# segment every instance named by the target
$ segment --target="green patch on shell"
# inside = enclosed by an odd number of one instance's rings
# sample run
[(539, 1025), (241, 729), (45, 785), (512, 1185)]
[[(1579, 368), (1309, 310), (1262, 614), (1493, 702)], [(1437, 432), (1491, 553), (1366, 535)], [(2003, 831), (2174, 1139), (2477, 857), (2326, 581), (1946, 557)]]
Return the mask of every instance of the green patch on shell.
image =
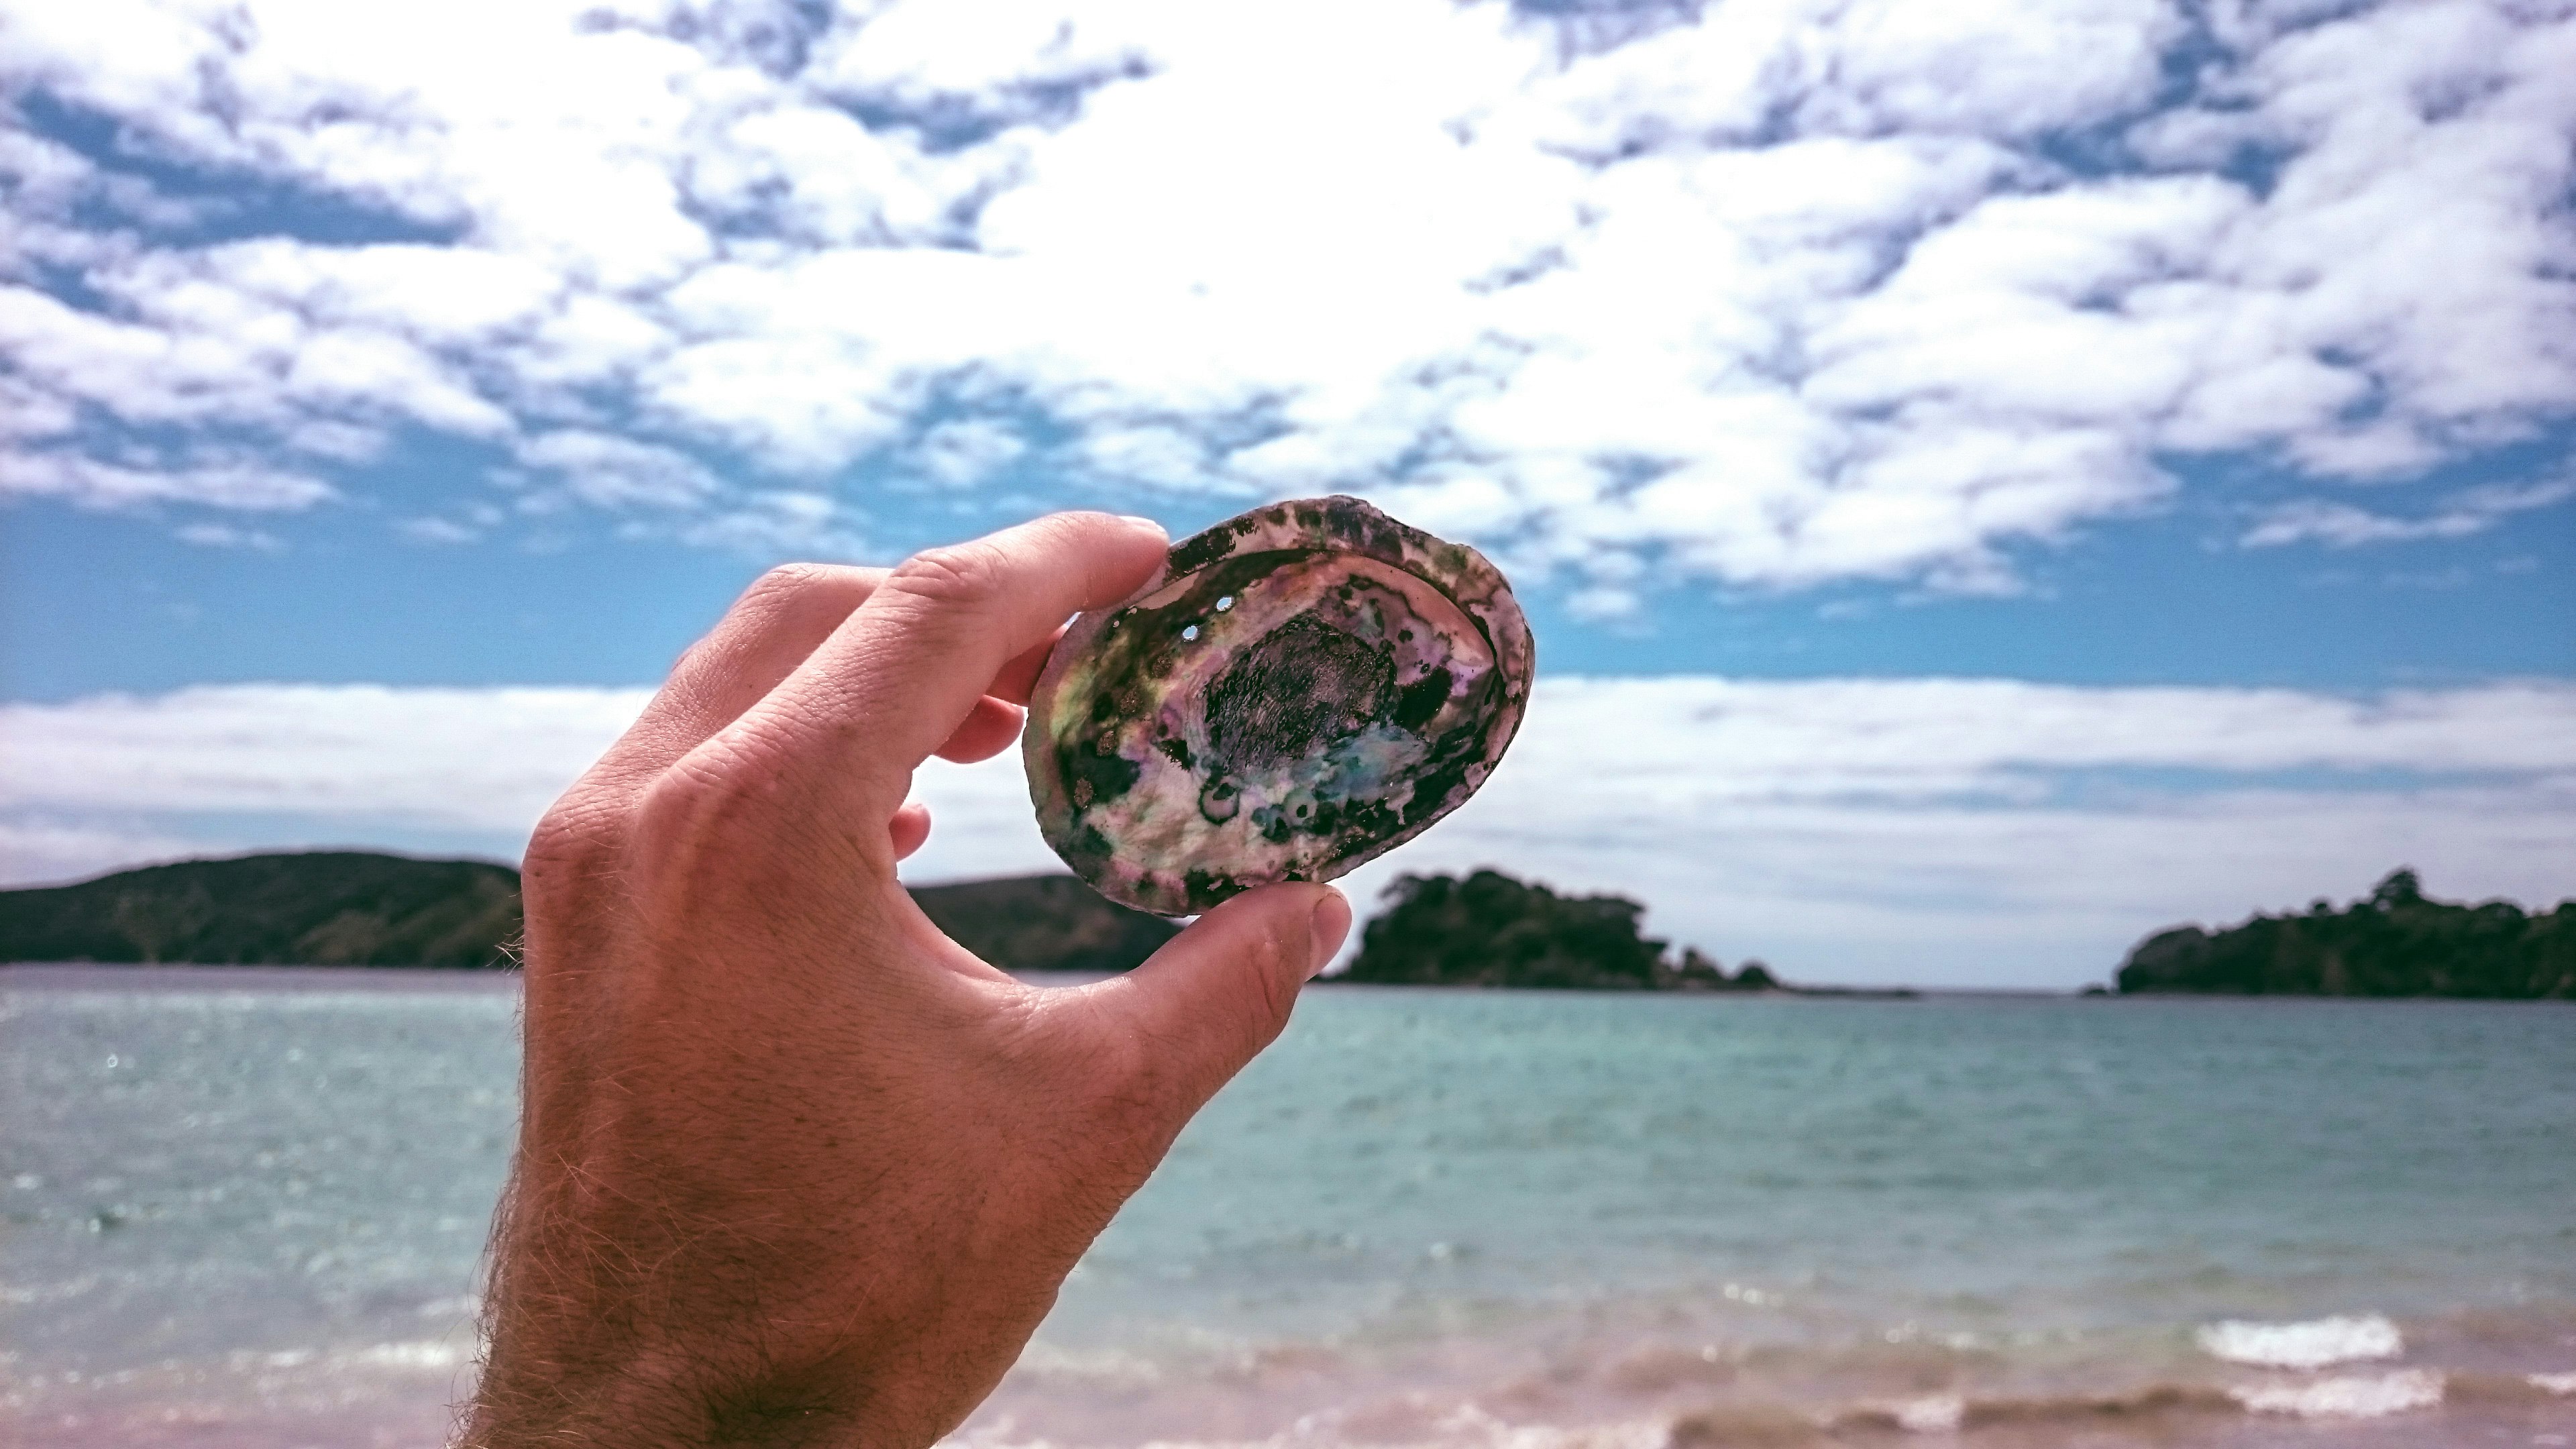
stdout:
[(1479, 789), (1508, 746), (1526, 705), (1535, 658), (1529, 629), (1501, 574), (1477, 552), (1405, 526), (1357, 498), (1337, 496), (1258, 508), (1173, 545), (1158, 578), (1120, 605), (1076, 619), (1033, 692), (1022, 752), (1042, 834), (1074, 871), (1110, 899), (1162, 915), (1196, 914), (1243, 890), (1282, 880), (1330, 881), (1419, 833)]

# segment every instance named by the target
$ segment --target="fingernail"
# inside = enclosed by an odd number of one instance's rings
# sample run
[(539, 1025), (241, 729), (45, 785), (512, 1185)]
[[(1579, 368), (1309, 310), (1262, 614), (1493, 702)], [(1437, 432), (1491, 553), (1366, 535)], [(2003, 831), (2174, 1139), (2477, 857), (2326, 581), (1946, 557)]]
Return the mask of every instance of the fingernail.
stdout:
[(1122, 521), (1168, 536), (1164, 526), (1152, 518), (1139, 515), (1120, 515)]
[(1328, 887), (1314, 905), (1310, 928), (1310, 947), (1313, 953), (1308, 979), (1318, 974), (1333, 960), (1343, 942), (1352, 923), (1352, 910), (1349, 902), (1338, 890)]

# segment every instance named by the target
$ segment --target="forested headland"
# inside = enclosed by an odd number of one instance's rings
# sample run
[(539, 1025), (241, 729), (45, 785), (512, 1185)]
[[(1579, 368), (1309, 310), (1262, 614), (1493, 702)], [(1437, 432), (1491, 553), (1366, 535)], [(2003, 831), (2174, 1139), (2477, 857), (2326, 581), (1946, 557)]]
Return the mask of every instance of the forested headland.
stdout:
[[(498, 969), (514, 966), (522, 925), (519, 873), (508, 866), (477, 860), (425, 860), (371, 851), (272, 853), (144, 867), (66, 886), (0, 891), (0, 962), (232, 965), (318, 965)], [(1172, 923), (1107, 902), (1069, 875), (1015, 877), (915, 888), (912, 896), (936, 925), (978, 956), (1007, 970), (1109, 972), (1130, 969), (1177, 931)]]
[(2473, 905), (2426, 898), (2414, 870), (2390, 873), (2368, 896), (2340, 909), (2321, 898), (2304, 913), (2256, 916), (2215, 932), (2191, 924), (2152, 934), (2131, 951), (2116, 977), (2121, 994), (2185, 993), (2259, 995), (2576, 999), (2576, 900), (2536, 915), (2502, 899)]
[(1643, 935), (1644, 904), (1620, 895), (1560, 895), (1548, 887), (1489, 869), (1466, 875), (1401, 876), (1386, 894), (1387, 908), (1364, 927), (1360, 950), (1339, 980), (1352, 983), (1597, 990), (1763, 991), (1784, 989), (1762, 962), (1747, 962), (1733, 974), (1693, 947), (1674, 956), (1667, 941)]

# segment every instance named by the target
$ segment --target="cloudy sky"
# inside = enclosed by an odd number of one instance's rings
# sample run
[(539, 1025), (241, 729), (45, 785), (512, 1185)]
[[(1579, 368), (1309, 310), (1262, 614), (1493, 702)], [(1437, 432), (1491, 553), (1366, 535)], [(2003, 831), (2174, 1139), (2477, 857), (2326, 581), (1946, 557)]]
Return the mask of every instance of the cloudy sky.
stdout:
[[(2576, 265), (2576, 5), (1779, 0), (1649, 3), (959, 4), (4, 4), (0, 2), (0, 876), (27, 882), (208, 849), (331, 842), (504, 854), (679, 650), (762, 565), (792, 556), (882, 560), (1060, 505), (1107, 505), (1187, 530), (1274, 496), (1350, 490), (1496, 556), (1531, 603), (1548, 687), (1497, 786), (1388, 867), (1494, 864), (1648, 899), (1659, 930), (1814, 979), (2078, 983), (2152, 926), (2354, 894), (2403, 861), (2450, 895), (2576, 894)], [(941, 820), (922, 878), (1044, 865), (1007, 767), (924, 775)]]

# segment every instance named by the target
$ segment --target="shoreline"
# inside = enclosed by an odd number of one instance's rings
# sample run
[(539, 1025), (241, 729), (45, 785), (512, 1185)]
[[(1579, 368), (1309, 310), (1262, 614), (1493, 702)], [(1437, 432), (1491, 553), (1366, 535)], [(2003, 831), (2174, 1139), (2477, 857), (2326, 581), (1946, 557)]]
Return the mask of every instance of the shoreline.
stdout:
[[(518, 968), (310, 965), (222, 965), (0, 962), (0, 988), (57, 991), (141, 989), (456, 994), (517, 992), (523, 976)], [(1905, 1003), (1981, 1002), (2078, 1003), (2095, 1006), (2117, 1003), (2195, 1003), (2236, 1007), (2331, 1003), (2381, 1005), (2438, 1003), (2576, 1009), (2576, 1002), (2562, 999), (2429, 996), (2349, 996), (2175, 992), (2108, 994), (2026, 988), (1828, 987), (1756, 991), (1633, 991), (1352, 983), (1325, 975), (1306, 984), (1332, 988), (1335, 994), (1406, 993), (1446, 996), (1540, 996), (1589, 999), (1732, 1002)], [(1061, 988), (1109, 978), (1105, 973), (1030, 971), (1013, 974), (1029, 984)]]
[(105, 963), (0, 963), (0, 989), (82, 990), (133, 986), (214, 990), (383, 991), (493, 993), (518, 990), (522, 974), (516, 969), (427, 967), (190, 965)]

